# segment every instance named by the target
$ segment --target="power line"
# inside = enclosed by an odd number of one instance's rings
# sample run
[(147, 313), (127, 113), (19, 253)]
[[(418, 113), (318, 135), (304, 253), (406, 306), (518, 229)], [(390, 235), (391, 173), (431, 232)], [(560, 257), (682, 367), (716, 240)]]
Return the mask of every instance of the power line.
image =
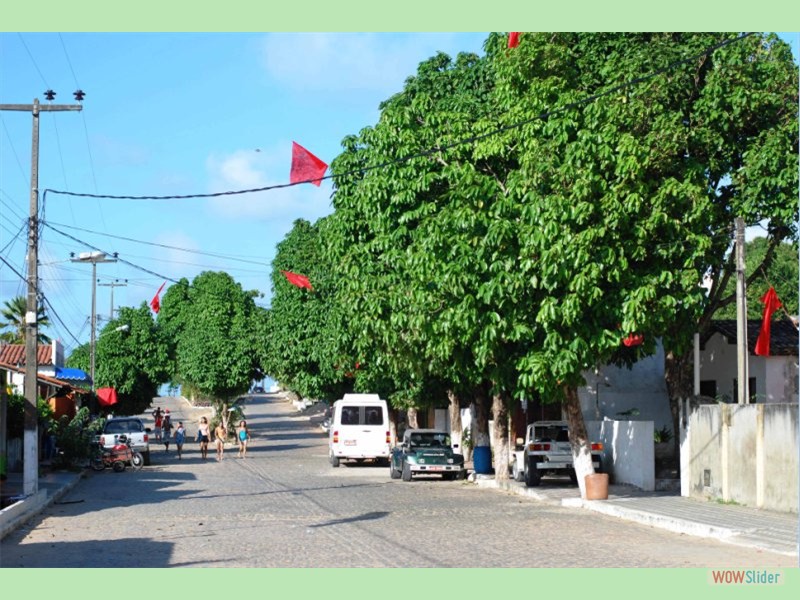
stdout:
[(675, 61), (666, 66), (647, 75), (641, 76), (613, 86), (603, 91), (566, 105), (543, 112), (528, 119), (505, 126), (496, 128), (485, 133), (467, 138), (442, 146), (438, 146), (413, 154), (376, 165), (363, 167), (339, 174), (333, 174), (306, 180), (256, 188), (201, 194), (193, 194), (160, 196), (152, 195), (142, 196), (81, 193), (50, 189), (43, 190), (45, 197), (48, 192), (69, 196), (114, 199), (139, 200), (166, 200), (199, 199), (264, 192), (330, 179), (341, 179), (398, 164), (404, 163), (417, 158), (422, 158), (446, 151), (456, 147), (476, 142), (498, 134), (513, 130), (539, 120), (544, 120), (556, 115), (593, 102), (601, 98), (648, 81), (673, 70), (678, 66), (696, 61), (715, 52), (724, 47), (743, 40), (754, 34), (750, 32), (718, 43), (695, 55)]
[(167, 249), (217, 258), (268, 267), (272, 266), (268, 263), (238, 258), (233, 256), (189, 249), (175, 246), (139, 240), (133, 238), (100, 232), (78, 227), (57, 223), (51, 223), (57, 226), (116, 239)]
[[(118, 261), (139, 270), (174, 283), (179, 283), (179, 281), (169, 277), (162, 275), (133, 263), (117, 256)], [(77, 238), (59, 230), (47, 223), (44, 223), (45, 226), (54, 231), (74, 241), (84, 245), (96, 251), (105, 253), (106, 254), (115, 254), (103, 250)]]
[(40, 294), (43, 301), (49, 308), (52, 313), (78, 345), (80, 346), (81, 344), (77, 337), (70, 330), (55, 310), (52, 304), (49, 300), (44, 294)]

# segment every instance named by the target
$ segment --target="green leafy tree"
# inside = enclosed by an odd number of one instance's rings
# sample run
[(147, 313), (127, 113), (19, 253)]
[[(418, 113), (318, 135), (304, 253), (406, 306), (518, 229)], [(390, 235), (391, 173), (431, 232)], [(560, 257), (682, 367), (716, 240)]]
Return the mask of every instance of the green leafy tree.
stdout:
[(147, 304), (143, 302), (138, 308), (121, 307), (117, 318), (111, 321), (104, 327), (96, 341), (96, 387), (113, 387), (117, 390), (118, 402), (112, 408), (115, 414), (132, 415), (143, 413), (151, 404), (153, 399), (158, 393), (159, 386), (169, 380), (169, 360), (168, 345)]
[[(725, 34), (525, 34), (518, 51), (506, 55), (497, 39), (498, 102), (505, 108), (502, 123), (526, 123), (512, 132), (481, 141), (482, 152), (506, 154), (510, 147), (518, 162), (515, 175), (509, 172), (509, 195), (519, 201), (517, 234), (522, 241), (513, 278), (522, 284), (533, 318), (528, 321), (533, 345), (518, 363), (522, 381), (551, 395), (564, 394), (574, 442), (580, 442), (583, 464), (588, 460), (576, 392), (583, 371), (598, 363), (628, 359), (619, 339), (632, 331), (645, 333), (644, 353), (652, 350), (656, 338), (663, 338), (668, 356), (684, 356), (690, 347), (691, 335), (716, 298), (707, 299), (699, 285), (704, 273), (726, 263), (733, 216), (743, 216), (750, 224), (769, 217), (771, 244), (790, 233), (796, 218), (797, 176), (797, 112), (785, 109), (797, 101), (797, 70), (788, 47), (773, 36), (754, 35), (704, 54), (706, 49), (736, 36)], [(636, 85), (582, 104), (582, 99), (661, 68), (666, 72)]]
[(182, 286), (172, 294), (173, 286), (165, 295), (159, 318), (165, 322), (165, 332), (174, 337), (173, 379), (182, 382), (205, 398), (211, 400), (217, 414), (227, 426), (228, 412), (237, 397), (247, 391), (253, 378), (259, 373), (259, 361), (255, 350), (257, 346), (254, 292), (247, 292), (227, 274), (222, 272), (203, 272), (195, 278), (189, 286)]
[[(320, 245), (319, 224), (313, 225), (304, 220), (297, 220), (283, 241), (278, 244), (276, 256), (273, 262), (272, 281), (273, 294), (270, 309), (260, 316), (260, 346), (263, 368), (271, 377), (302, 397), (332, 400), (349, 387), (345, 371), (356, 371), (353, 364), (346, 368), (344, 361), (338, 362), (329, 342), (329, 319), (330, 307), (327, 278), (331, 275), (323, 258)], [(287, 281), (283, 270), (308, 276), (314, 289), (298, 288)]]
[[(25, 317), (27, 310), (27, 299), (23, 296), (17, 296), (5, 302), (2, 309), (0, 309), (0, 315), (3, 320), (0, 324), (0, 328), (5, 330), (0, 335), (0, 341), (15, 344), (24, 344), (26, 328)], [(42, 328), (48, 327), (50, 323), (43, 306), (39, 305), (37, 309), (38, 331), (37, 343), (42, 344), (49, 344), (52, 339), (42, 332)]]

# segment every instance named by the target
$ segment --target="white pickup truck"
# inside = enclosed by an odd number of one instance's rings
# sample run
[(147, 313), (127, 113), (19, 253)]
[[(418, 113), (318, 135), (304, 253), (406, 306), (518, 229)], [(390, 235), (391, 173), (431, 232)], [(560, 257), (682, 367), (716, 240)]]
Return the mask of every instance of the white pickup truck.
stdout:
[[(542, 476), (546, 474), (557, 474), (568, 475), (573, 483), (577, 483), (572, 453), (568, 435), (568, 424), (564, 421), (539, 421), (528, 425), (524, 444), (512, 453), (510, 466), (513, 478), (517, 481), (524, 481), (528, 487), (535, 487), (539, 485)], [(591, 442), (592, 463), (596, 472), (602, 472), (602, 456), (603, 444), (595, 442)]]
[(127, 435), (130, 441), (132, 449), (142, 453), (144, 460), (144, 465), (151, 465), (151, 459), (149, 441), (149, 437), (150, 429), (145, 427), (142, 419), (135, 417), (113, 417), (106, 421), (103, 431), (98, 440), (101, 446), (105, 448), (112, 448), (117, 442), (117, 437), (121, 434)]

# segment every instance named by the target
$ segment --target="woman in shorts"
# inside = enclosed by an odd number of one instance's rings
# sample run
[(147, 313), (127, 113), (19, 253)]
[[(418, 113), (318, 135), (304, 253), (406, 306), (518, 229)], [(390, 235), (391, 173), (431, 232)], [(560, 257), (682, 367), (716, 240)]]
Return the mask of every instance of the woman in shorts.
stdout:
[(208, 446), (210, 438), (210, 427), (206, 417), (201, 417), (198, 429), (198, 440), (200, 444), (201, 455), (203, 460), (207, 459)]
[(249, 433), (247, 428), (246, 421), (242, 420), (239, 425), (237, 429), (237, 437), (239, 448), (238, 457), (243, 459), (245, 457), (247, 449), (247, 445), (249, 440)]

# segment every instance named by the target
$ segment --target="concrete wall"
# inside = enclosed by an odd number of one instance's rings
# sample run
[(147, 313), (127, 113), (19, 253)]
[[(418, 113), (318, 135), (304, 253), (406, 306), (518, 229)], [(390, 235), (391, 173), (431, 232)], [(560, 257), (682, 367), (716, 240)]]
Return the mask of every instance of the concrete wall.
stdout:
[(604, 446), (603, 457), (603, 470), (608, 473), (614, 483), (632, 485), (646, 491), (653, 491), (655, 487), (654, 452), (654, 423), (650, 421), (621, 421), (608, 419), (601, 421), (587, 421), (587, 432), (591, 440), (602, 442)]
[(686, 421), (686, 429), (682, 436), (681, 450), (682, 470), (682, 495), (736, 502), (744, 505), (786, 512), (798, 512), (798, 404), (767, 404), (733, 405), (721, 403), (693, 407)]

